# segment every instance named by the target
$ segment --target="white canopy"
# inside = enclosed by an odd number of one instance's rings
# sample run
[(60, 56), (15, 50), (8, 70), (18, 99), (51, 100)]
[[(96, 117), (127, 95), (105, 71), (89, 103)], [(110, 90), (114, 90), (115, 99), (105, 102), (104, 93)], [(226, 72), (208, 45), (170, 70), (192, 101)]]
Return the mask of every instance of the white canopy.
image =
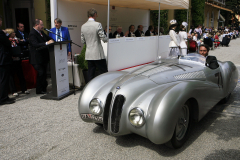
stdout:
[[(159, 9), (159, 5), (157, 4), (161, 3), (161, 10), (174, 9), (188, 9), (189, 4), (189, 0), (110, 0), (110, 5), (113, 6), (131, 8), (141, 9), (152, 10), (157, 10)], [(97, 4), (104, 5), (108, 5), (108, 1), (106, 0), (69, 0), (72, 1), (77, 1), (81, 2)]]

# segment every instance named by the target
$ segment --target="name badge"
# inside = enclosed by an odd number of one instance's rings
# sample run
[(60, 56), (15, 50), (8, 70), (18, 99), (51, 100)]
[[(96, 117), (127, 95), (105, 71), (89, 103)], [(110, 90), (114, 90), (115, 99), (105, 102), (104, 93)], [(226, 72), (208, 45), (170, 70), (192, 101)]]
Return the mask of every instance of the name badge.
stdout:
[(131, 42), (134, 41), (134, 38), (125, 38), (126, 43), (127, 42)]
[(156, 36), (152, 36), (148, 38), (151, 40), (155, 40), (156, 38)]
[(140, 41), (145, 41), (145, 37), (137, 37), (137, 40)]
[(111, 39), (110, 38), (109, 43), (120, 43), (120, 39)]

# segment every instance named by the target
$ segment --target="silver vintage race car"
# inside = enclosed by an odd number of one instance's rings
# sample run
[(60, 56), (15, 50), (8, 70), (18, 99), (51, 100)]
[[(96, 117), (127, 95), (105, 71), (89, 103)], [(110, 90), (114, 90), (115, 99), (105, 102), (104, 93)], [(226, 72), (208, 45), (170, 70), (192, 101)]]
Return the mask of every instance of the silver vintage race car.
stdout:
[(220, 101), (226, 101), (237, 84), (238, 78), (238, 70), (232, 62), (219, 62), (219, 68), (213, 70), (205, 66), (205, 58), (198, 54), (190, 54), (179, 59), (172, 59), (158, 60), (128, 73), (123, 71), (109, 72), (99, 76), (94, 79), (85, 87), (80, 96), (78, 106), (80, 116), (83, 121), (93, 123), (102, 124), (104, 129), (111, 135), (118, 136), (133, 133), (140, 135), (147, 138), (155, 144), (165, 144), (174, 148), (180, 148), (188, 138), (192, 122), (201, 120), (208, 112), (215, 105)]

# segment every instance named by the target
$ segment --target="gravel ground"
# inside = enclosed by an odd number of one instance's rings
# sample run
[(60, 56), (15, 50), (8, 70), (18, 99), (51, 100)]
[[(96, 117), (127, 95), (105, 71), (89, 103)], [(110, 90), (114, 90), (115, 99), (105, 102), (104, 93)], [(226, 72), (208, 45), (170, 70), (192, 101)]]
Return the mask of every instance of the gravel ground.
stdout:
[[(16, 104), (0, 106), (0, 160), (9, 159), (13, 160), (26, 159), (117, 159), (187, 159), (194, 159), (239, 160), (240, 158), (240, 81), (227, 105), (216, 105), (213, 110), (209, 113), (198, 123), (194, 126), (190, 137), (186, 144), (181, 148), (177, 150), (170, 149), (162, 145), (156, 145), (150, 142), (149, 140), (134, 134), (117, 137), (113, 137), (109, 135), (100, 127), (93, 124), (89, 124), (82, 121), (79, 116), (77, 106), (80, 90), (76, 95), (72, 95), (60, 101), (41, 100), (39, 95), (35, 95), (35, 89), (30, 90), (30, 95), (19, 95)], [(210, 55), (215, 55), (220, 61), (231, 61), (238, 65), (240, 71), (240, 39), (231, 41), (230, 47), (222, 47), (210, 52)]]

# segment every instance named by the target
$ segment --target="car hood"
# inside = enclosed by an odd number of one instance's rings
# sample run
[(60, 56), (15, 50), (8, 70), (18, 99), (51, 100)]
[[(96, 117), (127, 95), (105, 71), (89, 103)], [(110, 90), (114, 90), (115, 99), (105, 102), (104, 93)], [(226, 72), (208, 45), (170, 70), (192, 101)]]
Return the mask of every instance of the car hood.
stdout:
[(159, 85), (160, 85), (177, 81), (188, 80), (205, 80), (206, 78), (203, 69), (204, 67), (201, 65), (196, 63), (188, 62), (182, 63), (184, 62), (180, 62), (177, 60), (161, 60), (163, 61), (155, 62), (153, 63), (142, 67), (124, 75), (124, 76), (120, 78), (118, 82), (118, 86), (126, 85), (136, 80), (139, 80), (141, 76), (143, 78), (141, 79), (149, 80)]

